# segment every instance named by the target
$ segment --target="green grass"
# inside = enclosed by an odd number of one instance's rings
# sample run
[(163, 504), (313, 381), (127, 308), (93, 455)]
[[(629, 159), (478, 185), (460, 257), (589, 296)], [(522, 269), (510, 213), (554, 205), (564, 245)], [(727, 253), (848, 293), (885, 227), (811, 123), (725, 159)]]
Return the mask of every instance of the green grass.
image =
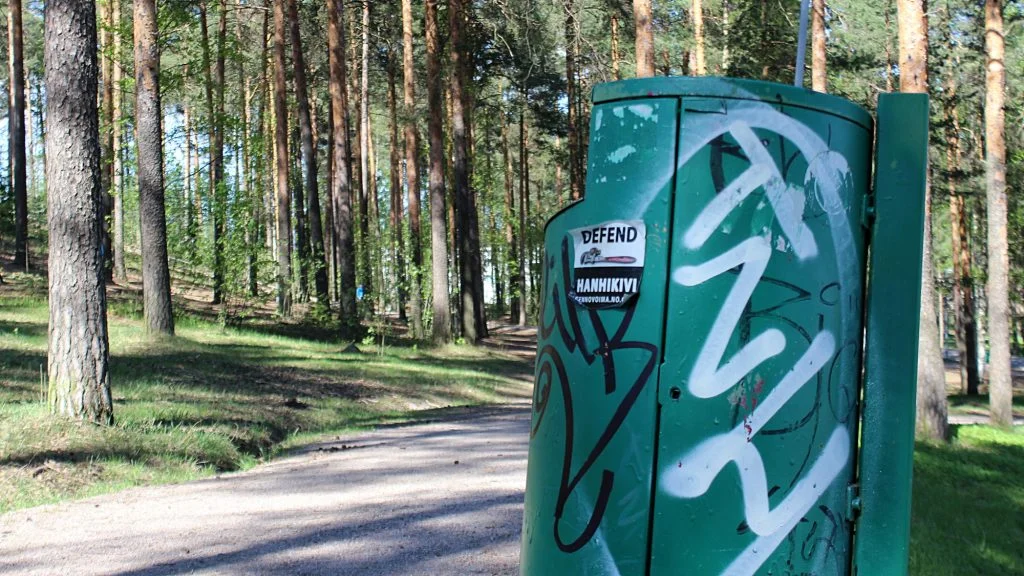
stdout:
[(414, 346), (389, 346), (381, 354), (371, 345), (361, 354), (340, 354), (343, 343), (278, 335), (263, 325), (255, 329), (229, 328), (194, 317), (177, 318), (175, 339), (148, 339), (139, 318), (139, 307), (129, 299), (114, 300), (109, 311), (112, 386), (116, 424), (110, 428), (52, 418), (40, 395), (46, 360), (47, 314), (45, 299), (24, 297), (0, 297), (0, 512), (70, 498), (84, 497), (142, 484), (177, 482), (247, 467), (301, 440), (382, 423), (414, 420), (421, 411), (449, 406), (466, 406), (529, 397), (530, 365), (512, 355), (460, 346), (420, 349)]
[(910, 565), (912, 574), (923, 576), (968, 575), (1024, 575), (1024, 430), (1003, 431), (986, 426), (962, 426), (957, 428), (954, 441), (948, 445), (917, 443), (915, 456)]

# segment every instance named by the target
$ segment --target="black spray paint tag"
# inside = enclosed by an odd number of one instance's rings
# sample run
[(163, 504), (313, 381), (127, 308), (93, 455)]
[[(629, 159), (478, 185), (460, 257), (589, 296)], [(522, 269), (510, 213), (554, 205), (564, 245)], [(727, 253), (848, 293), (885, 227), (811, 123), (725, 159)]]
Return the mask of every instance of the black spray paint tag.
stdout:
[(569, 297), (583, 307), (594, 309), (610, 308), (623, 306), (638, 294), (644, 265), (646, 245), (646, 229), (643, 220), (612, 221), (568, 231), (574, 242), (574, 280), (569, 288)]

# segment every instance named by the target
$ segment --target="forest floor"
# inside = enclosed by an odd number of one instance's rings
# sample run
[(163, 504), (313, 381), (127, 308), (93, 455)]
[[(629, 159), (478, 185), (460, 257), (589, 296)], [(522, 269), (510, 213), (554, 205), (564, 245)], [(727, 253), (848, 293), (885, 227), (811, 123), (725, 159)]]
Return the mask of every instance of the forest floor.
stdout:
[(308, 319), (282, 323), (265, 310), (225, 316), (176, 289), (176, 338), (159, 340), (145, 336), (138, 286), (110, 287), (108, 310), (111, 356), (110, 366), (116, 426), (104, 427), (51, 419), (44, 398), (48, 314), (45, 297), (45, 275), (7, 272), (0, 288), (0, 512), (120, 490), (131, 486), (180, 482), (248, 468), (325, 434), (340, 434), (381, 425), (437, 418), (436, 411), (452, 407), (528, 401), (532, 392), (531, 335), (508, 327), (480, 348), (455, 345), (435, 347), (396, 336), (403, 328), (395, 323), (381, 323), (359, 352), (345, 351), (350, 343), (334, 338), (334, 332)]

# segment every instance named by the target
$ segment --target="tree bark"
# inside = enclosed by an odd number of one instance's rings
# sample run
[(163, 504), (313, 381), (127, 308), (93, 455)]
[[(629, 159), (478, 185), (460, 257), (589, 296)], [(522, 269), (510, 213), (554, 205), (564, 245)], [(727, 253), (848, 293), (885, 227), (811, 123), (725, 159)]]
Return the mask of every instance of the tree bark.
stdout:
[(730, 63), (730, 31), (731, 27), (730, 12), (730, 6), (731, 0), (723, 0), (722, 7), (722, 62), (721, 67), (722, 75), (726, 77), (729, 73)]
[(27, 194), (33, 194), (37, 192), (36, 183), (35, 154), (36, 149), (35, 132), (33, 126), (33, 118), (34, 114), (32, 93), (33, 93), (31, 76), (26, 78), (24, 95), (26, 103), (25, 114), (25, 125), (27, 140), (27, 147), (26, 151), (27, 161)]
[[(103, 205), (102, 232), (102, 248), (104, 264), (104, 280), (110, 282), (113, 278), (113, 247), (111, 226), (113, 213), (113, 201), (111, 190), (113, 175), (113, 82), (113, 62), (110, 52), (112, 42), (113, 12), (113, 0), (105, 0), (102, 6), (104, 22), (100, 31), (102, 92), (101, 99), (101, 184)], [(9, 20), (12, 24), (9, 29), (11, 56), (17, 55), (21, 60), (21, 0), (13, 0), (9, 7)], [(17, 179), (14, 173), (16, 165), (15, 158), (18, 148), (14, 144), (15, 132), (10, 133), (12, 145), (11, 164), (16, 192), (17, 186)], [(13, 59), (10, 73), (12, 91), (17, 81), (23, 81), (23, 75), (15, 71)], [(17, 21), (15, 26), (12, 18), (17, 12)], [(22, 133), (22, 149), (24, 141), (24, 133)]]
[(327, 0), (330, 79), (329, 85), (332, 103), (334, 139), (333, 145), (334, 163), (333, 189), (335, 241), (338, 248), (340, 295), (342, 319), (345, 323), (352, 324), (357, 323), (355, 293), (355, 262), (352, 230), (351, 173), (349, 161), (347, 82), (345, 51), (345, 37), (342, 19), (342, 0)]
[(159, 54), (156, 0), (134, 0), (134, 15), (136, 94), (136, 130), (141, 244), (142, 252), (144, 314), (148, 332), (169, 335), (175, 333), (170, 292), (164, 195), (162, 135), (162, 113), (159, 80)]
[(518, 240), (515, 231), (518, 218), (515, 209), (515, 199), (513, 181), (514, 174), (510, 151), (508, 122), (506, 114), (502, 110), (502, 123), (501, 127), (502, 147), (504, 166), (505, 212), (504, 217), (505, 239), (508, 252), (507, 263), (508, 292), (510, 303), (510, 321), (514, 322), (519, 319), (522, 293), (521, 282), (522, 273), (518, 247)]
[(213, 269), (213, 304), (220, 304), (224, 298), (224, 252), (227, 193), (224, 178), (224, 134), (225, 116), (224, 112), (225, 94), (225, 60), (227, 19), (226, 0), (220, 0), (217, 42), (217, 53), (214, 71), (215, 107), (212, 120), (211, 163), (211, 212), (213, 235), (214, 260)]
[(403, 76), (405, 125), (404, 130), (405, 156), (407, 183), (407, 196), (410, 230), (410, 245), (412, 256), (410, 293), (413, 334), (415, 339), (422, 339), (424, 335), (422, 319), (422, 260), (420, 214), (420, 189), (418, 165), (419, 136), (416, 125), (415, 99), (412, 0), (402, 0), (403, 42)]
[[(245, 225), (248, 294), (253, 297), (258, 296), (258, 260), (259, 230), (261, 198), (257, 190), (261, 187), (254, 185), (253, 176), (252, 156), (250, 148), (250, 98), (252, 94), (249, 78), (246, 74), (244, 57), (242, 51), (246, 45), (241, 11), (243, 4), (239, 0), (236, 9), (236, 39), (240, 52), (236, 58), (239, 87), (238, 104), (240, 115), (241, 130), (240, 134), (244, 191), (239, 190), (239, 195), (248, 200), (250, 213)], [(265, 43), (261, 54), (265, 57)]]
[[(582, 196), (582, 178), (579, 170), (581, 150), (579, 144), (579, 126), (578, 109), (576, 105), (577, 94), (576, 63), (575, 51), (576, 41), (575, 13), (574, 0), (565, 0), (565, 7), (566, 11), (565, 20), (566, 68), (568, 113), (568, 149), (570, 192), (571, 201), (581, 200)], [(651, 60), (651, 75), (653, 75), (653, 54)]]
[(303, 191), (303, 166), (301, 150), (301, 140), (299, 128), (294, 117), (290, 118), (291, 141), (290, 152), (293, 156), (289, 158), (290, 163), (289, 177), (291, 181), (292, 199), (292, 209), (294, 209), (294, 234), (296, 254), (296, 263), (298, 267), (296, 295), (299, 302), (307, 302), (309, 297), (308, 286), (309, 260), (310, 256), (305, 201)]
[(613, 78), (615, 81), (621, 80), (620, 63), (619, 34), (619, 17), (618, 13), (613, 11), (610, 17), (611, 45), (611, 53), (610, 53)]
[(986, 85), (985, 114), (986, 193), (988, 226), (988, 278), (986, 294), (988, 303), (990, 358), (988, 373), (991, 421), (994, 425), (1008, 427), (1012, 425), (1012, 402), (1013, 398), (1010, 357), (1009, 257), (1008, 253), (1005, 128), (1005, 46), (1001, 0), (985, 0)]
[(306, 200), (309, 206), (309, 243), (314, 271), (314, 288), (317, 302), (329, 306), (327, 271), (325, 257), (317, 174), (317, 162), (310, 109), (306, 66), (302, 44), (296, 0), (288, 0), (288, 12), (290, 27), (294, 73), (295, 93), (298, 109), (298, 119), (301, 136), (301, 147)]
[[(934, 281), (933, 262), (930, 186), (926, 186), (922, 273), (922, 289), (918, 362), (917, 429), (919, 436), (942, 440), (948, 439), (947, 405), (944, 368), (938, 331)], [(927, 60), (928, 27), (922, 0), (898, 0), (900, 92), (928, 93)]]
[[(193, 169), (192, 156), (193, 152), (192, 139), (192, 120), (191, 107), (185, 103), (183, 113), (183, 124), (185, 140), (184, 165), (184, 188), (189, 204), (185, 206), (186, 216), (186, 228), (190, 247), (194, 252), (197, 232), (196, 223), (201, 216), (201, 204), (198, 192), (198, 177), (195, 178), (196, 185), (193, 191)], [(115, 205), (115, 214), (118, 211)]]
[(476, 222), (475, 215), (471, 213), (475, 208), (475, 204), (469, 178), (468, 137), (465, 86), (467, 78), (465, 49), (462, 37), (467, 15), (465, 0), (451, 0), (449, 7), (450, 58), (451, 66), (450, 82), (452, 97), (454, 172), (454, 187), (456, 206), (456, 220), (458, 229), (461, 313), (461, 321), (464, 339), (471, 344), (476, 344), (482, 336), (479, 323), (483, 295), (477, 293), (477, 281), (476, 272), (480, 268), (474, 264), (479, 262), (479, 252), (474, 253), (473, 245), (474, 227)]
[[(8, 121), (10, 174), (12, 190), (15, 202), (15, 252), (14, 265), (28, 269), (28, 202), (26, 182), (25, 125), (25, 91), (22, 24), (22, 0), (9, 0), (8, 7), (9, 105)], [(109, 77), (104, 79), (109, 84)]]
[(530, 184), (529, 165), (528, 129), (526, 121), (525, 112), (527, 105), (527, 95), (524, 89), (522, 107), (520, 111), (520, 159), (519, 214), (519, 241), (517, 265), (517, 273), (521, 283), (519, 312), (517, 321), (520, 326), (525, 326), (527, 321), (527, 311), (530, 300), (530, 294), (527, 289), (528, 283), (528, 270), (526, 264), (527, 255), (529, 251), (527, 239), (528, 235), (527, 220), (529, 209), (529, 188)]
[[(651, 0), (633, 0), (635, 27), (636, 77), (641, 78), (654, 76), (655, 72), (654, 65), (654, 51), (653, 40)], [(572, 0), (567, 0), (568, 5), (572, 5)]]
[(259, 239), (263, 235), (265, 246), (270, 246), (271, 227), (264, 223), (266, 191), (273, 189), (269, 182), (266, 140), (269, 92), (268, 70), (269, 42), (269, 10), (263, 10), (263, 18), (260, 37), (259, 83), (257, 89), (259, 93), (258, 120), (254, 127), (261, 136), (262, 150), (254, 159), (254, 176), (256, 184), (251, 190), (252, 212), (254, 235), (248, 254), (249, 274), (249, 294), (254, 297), (259, 295), (258, 279), (259, 257)]
[(397, 109), (396, 80), (396, 67), (393, 62), (389, 62), (387, 67), (388, 79), (387, 101), (390, 119), (390, 221), (393, 252), (395, 256), (395, 273), (398, 314), (399, 320), (403, 322), (407, 321), (406, 305), (407, 301), (406, 285), (404, 240), (402, 227), (401, 158), (399, 139), (399, 122)]
[[(363, 0), (361, 4), (362, 23), (360, 33), (361, 40), (357, 57), (354, 21), (350, 29), (353, 33), (352, 40), (353, 62), (357, 63), (359, 75), (353, 69), (352, 86), (354, 91), (358, 89), (359, 98), (358, 105), (359, 122), (357, 127), (358, 147), (355, 151), (358, 156), (359, 170), (358, 174), (359, 206), (359, 244), (358, 255), (360, 259), (360, 273), (365, 292), (372, 293), (373, 277), (373, 267), (371, 263), (371, 251), (373, 247), (370, 230), (369, 199), (370, 192), (369, 179), (369, 143), (371, 130), (369, 108), (369, 48), (370, 26), (370, 1)], [(372, 299), (366, 299), (365, 313), (372, 315), (374, 307)]]
[(432, 337), (434, 342), (441, 343), (451, 340), (451, 322), (448, 275), (448, 249), (445, 224), (446, 198), (444, 174), (443, 101), (441, 91), (440, 52), (437, 16), (437, 0), (425, 0), (425, 32), (427, 48), (427, 82), (429, 117), (428, 126), (430, 143), (429, 162), (429, 188), (430, 200), (432, 267)]
[(827, 92), (826, 53), (825, 10), (825, 0), (813, 0), (812, 5), (812, 90), (819, 92)]
[[(204, 85), (204, 92), (208, 124), (209, 152), (209, 160), (208, 169), (209, 178), (207, 182), (209, 187), (207, 194), (210, 205), (211, 218), (215, 219), (213, 212), (215, 211), (214, 176), (214, 142), (216, 129), (216, 111), (214, 103), (214, 84), (207, 12), (207, 0), (202, 0), (199, 5), (200, 17), (200, 38)], [(197, 179), (197, 194), (199, 213), (199, 222), (203, 224), (202, 206), (199, 192), (198, 177)], [(199, 145), (198, 128), (197, 130), (196, 164), (198, 168)], [(215, 259), (214, 268), (216, 268), (216, 247), (214, 249)], [(217, 299), (217, 291), (215, 290), (213, 299)], [(216, 237), (214, 244), (216, 246)]]
[(325, 240), (327, 244), (328, 260), (330, 271), (329, 277), (331, 286), (330, 293), (333, 298), (337, 299), (339, 295), (338, 286), (338, 260), (337, 247), (335, 239), (333, 182), (334, 172), (334, 152), (333, 104), (329, 96), (327, 102), (327, 170), (326, 227)]
[(884, 6), (885, 43), (884, 47), (885, 59), (885, 68), (884, 73), (886, 92), (892, 92), (894, 88), (893, 83), (893, 76), (892, 72), (894, 64), (892, 59), (891, 26), (891, 2), (887, 2)]
[(73, 0), (50, 0), (46, 7), (45, 32), (45, 73), (47, 116), (52, 131), (46, 139), (50, 161), (47, 165), (47, 187), (49, 246), (48, 402), (52, 413), (112, 425), (113, 411), (110, 384), (106, 302), (101, 251), (101, 202), (99, 124), (96, 105), (97, 79), (95, 5)]
[[(122, 88), (123, 67), (122, 62), (122, 42), (120, 37), (121, 11), (121, 0), (113, 0), (114, 9), (113, 58), (112, 81), (114, 90), (112, 102), (113, 106), (112, 146), (113, 156), (113, 172), (112, 187), (113, 203), (113, 248), (114, 266), (113, 275), (115, 281), (122, 284), (127, 283), (124, 237), (125, 231), (123, 187), (122, 134), (121, 118), (123, 97)], [(188, 205), (185, 212), (191, 214)]]
[(691, 15), (693, 26), (695, 43), (694, 52), (694, 62), (695, 66), (692, 71), (695, 76), (702, 76), (706, 75), (705, 44), (705, 40), (703, 28), (703, 17), (702, 0), (692, 0), (691, 11)]
[(954, 74), (950, 74), (948, 85), (949, 94), (946, 99), (947, 111), (947, 165), (949, 173), (948, 187), (950, 208), (952, 256), (953, 264), (953, 289), (957, 346), (959, 354), (962, 391), (970, 395), (978, 395), (979, 378), (977, 366), (977, 328), (973, 293), (972, 260), (968, 238), (967, 211), (965, 199), (959, 188), (959, 167), (961, 158), (959, 117), (955, 102), (957, 87)]
[(277, 282), (278, 286), (277, 305), (278, 312), (283, 316), (287, 317), (291, 315), (292, 302), (291, 287), (291, 240), (292, 234), (289, 210), (290, 200), (288, 177), (288, 126), (285, 45), (286, 32), (284, 0), (273, 0), (274, 35), (273, 39), (274, 81), (274, 115), (275, 185), (277, 202), (276, 211), (277, 251)]

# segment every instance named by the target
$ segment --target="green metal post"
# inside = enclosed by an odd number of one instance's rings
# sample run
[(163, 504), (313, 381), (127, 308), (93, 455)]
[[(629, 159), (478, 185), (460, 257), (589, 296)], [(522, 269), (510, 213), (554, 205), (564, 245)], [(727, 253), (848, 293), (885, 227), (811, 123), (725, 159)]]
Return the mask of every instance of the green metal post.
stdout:
[(862, 435), (860, 457), (860, 511), (855, 544), (855, 568), (860, 575), (906, 575), (908, 567), (917, 367), (922, 250), (927, 159), (929, 106), (927, 94), (884, 94), (879, 97), (870, 281), (868, 292)]

